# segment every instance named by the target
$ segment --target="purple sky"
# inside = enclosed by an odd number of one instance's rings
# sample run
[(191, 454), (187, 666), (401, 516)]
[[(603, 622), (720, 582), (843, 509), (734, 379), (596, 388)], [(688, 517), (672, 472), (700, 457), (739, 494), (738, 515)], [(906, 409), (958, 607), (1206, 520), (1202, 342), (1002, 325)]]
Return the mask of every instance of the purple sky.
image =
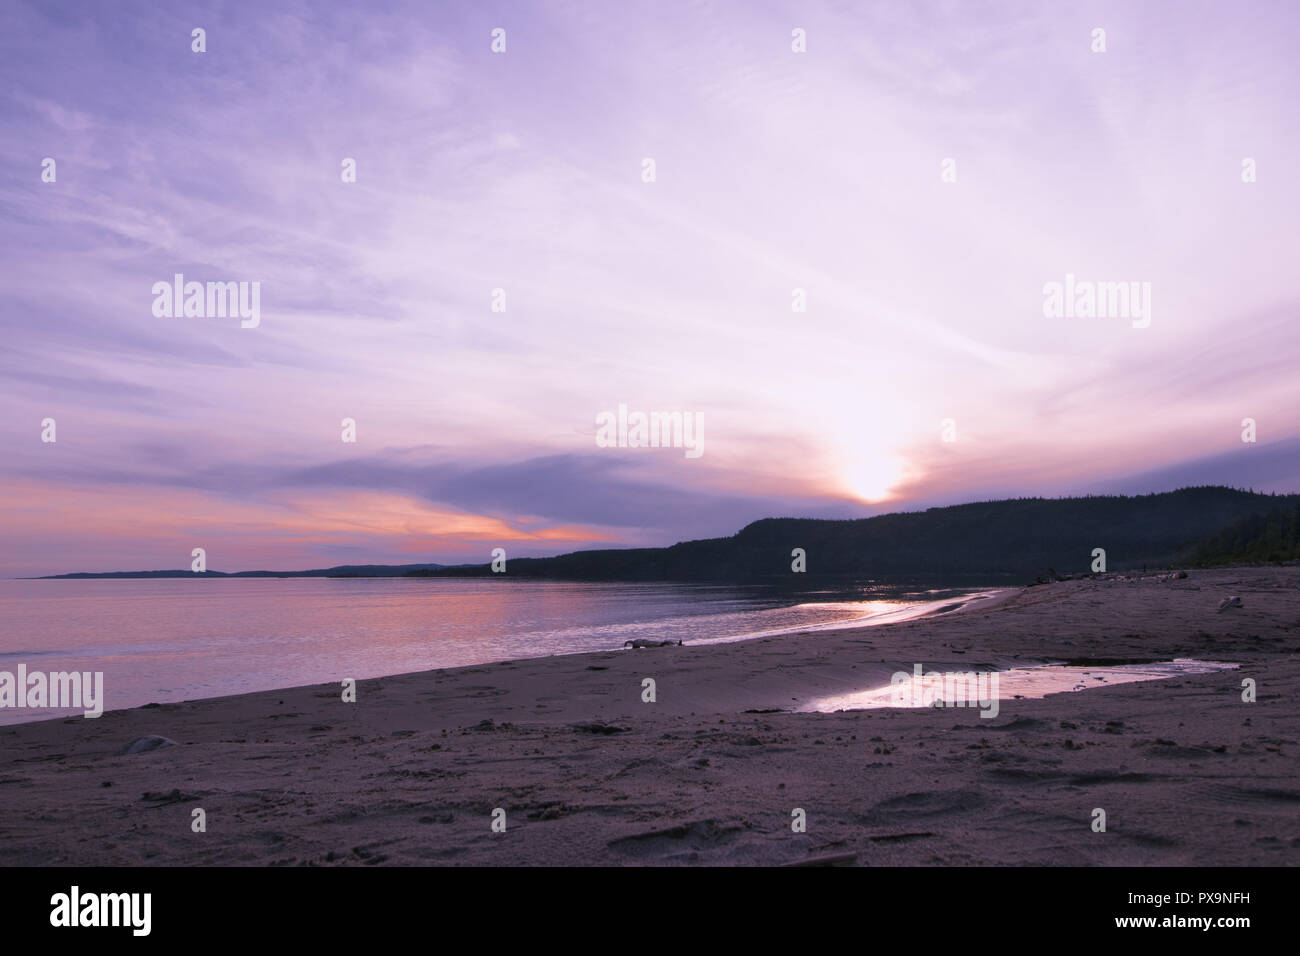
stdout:
[[(1300, 17), (1295, 3), (560, 3), (275, 4), (6, 3), (0, 13), (2, 318), (0, 575), (188, 566), (192, 547), (205, 547), (210, 569), (286, 569), (361, 562), (486, 561), (493, 546), (518, 556), (721, 535), (770, 515), (852, 516), (1004, 495), (1155, 491), (1200, 482), (1300, 491), (1300, 271), (1295, 267)], [(189, 280), (261, 282), (260, 325), (242, 329), (238, 318), (154, 317), (152, 286), (180, 272)], [(596, 447), (596, 416), (619, 406), (702, 415), (705, 450)], [(1043, 285), (1066, 278), (1151, 283), (1150, 326), (1121, 317), (1045, 318)], [(341, 419), (356, 419), (357, 443), (341, 442)], [(1243, 418), (1256, 420), (1258, 442), (1241, 442)], [(193, 28), (206, 29), (206, 53), (191, 52)], [(357, 182), (340, 181), (346, 157), (357, 160)], [(43, 419), (56, 419), (57, 442), (41, 441)], [(495, 27), (506, 30), (506, 53), (490, 51)], [(793, 29), (806, 30), (806, 53), (791, 51)], [(792, 311), (793, 289), (806, 290), (807, 312)], [(1094, 28), (1105, 29), (1106, 53), (1092, 53)], [(44, 158), (56, 160), (56, 181), (41, 182)], [(1242, 182), (1244, 158), (1254, 159), (1258, 181)]]

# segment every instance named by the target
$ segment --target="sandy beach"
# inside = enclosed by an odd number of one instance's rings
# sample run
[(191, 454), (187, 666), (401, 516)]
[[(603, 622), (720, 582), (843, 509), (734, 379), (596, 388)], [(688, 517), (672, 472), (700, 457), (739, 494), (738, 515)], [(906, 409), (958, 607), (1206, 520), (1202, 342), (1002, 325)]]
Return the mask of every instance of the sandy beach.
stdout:
[[(1193, 571), (1184, 579), (1114, 575), (1026, 588), (944, 614), (908, 622), (729, 643), (560, 656), (359, 681), (354, 704), (333, 683), (0, 728), (0, 839), (8, 865), (586, 865), (590, 864), (1125, 865), (1295, 865), (1300, 859), (1300, 568)], [(1238, 663), (1236, 670), (1002, 702), (994, 720), (971, 708), (881, 709), (824, 714), (794, 712), (817, 697), (881, 686), (898, 670), (1004, 668), (1047, 662), (1134, 663), (1178, 658)], [(121, 750), (153, 734), (176, 744), (130, 755)], [(1257, 702), (1241, 700), (1245, 678), (1257, 681)], [(795, 808), (806, 812), (806, 833), (791, 832)], [(206, 814), (206, 833), (190, 829), (195, 807)], [(1092, 830), (1095, 808), (1106, 810), (1106, 832)], [(505, 833), (492, 832), (495, 808), (505, 810)], [(1217, 612), (1227, 595), (1241, 596), (1243, 607)], [(656, 700), (642, 702), (644, 679), (654, 680)]]

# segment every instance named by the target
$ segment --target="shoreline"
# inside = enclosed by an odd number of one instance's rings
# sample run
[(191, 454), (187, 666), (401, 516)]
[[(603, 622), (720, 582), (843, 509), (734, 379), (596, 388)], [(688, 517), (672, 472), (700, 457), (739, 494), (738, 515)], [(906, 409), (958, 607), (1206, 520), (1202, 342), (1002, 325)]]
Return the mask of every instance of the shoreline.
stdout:
[[(358, 681), (356, 703), (342, 703), (338, 685), (323, 684), (0, 727), (0, 831), (9, 865), (510, 864), (781, 864), (850, 853), (859, 865), (1084, 864), (1300, 864), (1300, 718), (1288, 704), (1300, 690), (1300, 568), (1196, 570), (1184, 580), (1080, 579), (1025, 589), (902, 622), (723, 643), (558, 655)], [(1048, 661), (1169, 660), (1180, 657), (1235, 661), (1241, 669), (1004, 702), (995, 720), (968, 709), (885, 709), (796, 714), (800, 702), (860, 688), (916, 662), (932, 669), (1004, 668)], [(133, 755), (118, 751), (152, 734), (177, 744)], [(207, 833), (190, 832), (190, 812), (201, 806), (208, 817)], [(1107, 833), (1092, 832), (1090, 814), (1101, 806), (1110, 818)], [(1241, 594), (1245, 607), (1216, 614), (1218, 599)], [(1258, 682), (1257, 702), (1241, 701), (1242, 678)], [(807, 811), (807, 833), (790, 831), (794, 808)], [(489, 829), (496, 808), (506, 811), (507, 833)], [(646, 677), (655, 680), (655, 703), (641, 701)]]
[[(732, 643), (742, 643), (759, 639), (875, 627), (902, 621), (918, 620), (946, 613), (953, 613), (1015, 593), (1024, 589), (1007, 588), (1003, 589), (972, 589), (971, 593), (945, 603), (935, 599), (924, 602), (907, 602), (890, 599), (870, 599), (860, 602), (829, 602), (833, 603), (895, 603), (901, 605), (896, 609), (878, 612), (861, 617), (830, 621), (801, 627), (793, 625), (771, 630), (713, 638), (707, 637), (688, 641), (684, 646), (701, 647)], [(376, 680), (418, 674), (435, 674), (467, 667), (522, 663), (584, 654), (617, 652), (622, 649), (610, 647), (487, 660), (367, 676), (357, 680)], [(151, 704), (198, 703), (251, 694), (285, 692), (322, 685), (318, 682), (301, 684), (286, 684), (253, 690), (171, 700), (158, 699), (104, 709), (103, 714), (135, 710)], [(38, 716), (9, 718), (15, 708), (0, 708), (0, 728), (67, 719), (82, 716), (76, 707)], [(786, 610), (803, 606), (816, 606), (817, 602), (799, 602), (780, 608)]]

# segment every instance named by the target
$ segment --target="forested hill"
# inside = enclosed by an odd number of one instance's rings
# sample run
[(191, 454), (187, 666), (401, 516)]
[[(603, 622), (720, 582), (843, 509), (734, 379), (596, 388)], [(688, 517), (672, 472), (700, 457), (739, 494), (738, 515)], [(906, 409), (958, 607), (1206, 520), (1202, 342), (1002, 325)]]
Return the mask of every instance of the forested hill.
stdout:
[[(1220, 487), (1199, 487), (1142, 496), (1095, 496), (1057, 499), (1029, 498), (980, 502), (850, 520), (777, 518), (758, 520), (731, 537), (690, 541), (664, 548), (581, 551), (549, 558), (508, 559), (505, 578), (530, 577), (601, 581), (650, 581), (772, 582), (826, 578), (881, 580), (930, 577), (998, 580), (1038, 576), (1050, 568), (1063, 575), (1090, 572), (1095, 548), (1105, 549), (1108, 570), (1164, 566), (1187, 562), (1204, 551), (1205, 542), (1231, 526), (1300, 505), (1300, 495), (1268, 495)], [(412, 572), (414, 576), (491, 576), (488, 564)], [(800, 547), (806, 554), (806, 574), (792, 575), (792, 551)]]
[(1288, 507), (1282, 507), (1265, 515), (1251, 515), (1231, 524), (1202, 543), (1192, 555), (1192, 563), (1199, 566), (1212, 566), (1242, 563), (1262, 563), (1300, 560), (1300, 501)]

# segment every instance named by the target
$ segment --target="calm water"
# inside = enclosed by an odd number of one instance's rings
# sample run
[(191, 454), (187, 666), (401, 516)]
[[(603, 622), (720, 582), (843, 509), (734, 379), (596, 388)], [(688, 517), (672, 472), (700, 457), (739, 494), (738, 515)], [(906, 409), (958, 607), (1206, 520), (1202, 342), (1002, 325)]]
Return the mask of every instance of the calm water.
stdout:
[[(774, 595), (757, 588), (677, 585), (418, 579), (308, 579), (219, 579), (0, 581), (0, 671), (79, 671), (104, 672), (105, 710), (302, 685), (522, 658), (620, 648), (625, 640), (641, 637), (699, 643), (887, 621), (916, 615), (970, 595), (972, 590), (914, 591), (866, 587), (849, 594)], [(0, 725), (74, 712), (0, 707)]]

